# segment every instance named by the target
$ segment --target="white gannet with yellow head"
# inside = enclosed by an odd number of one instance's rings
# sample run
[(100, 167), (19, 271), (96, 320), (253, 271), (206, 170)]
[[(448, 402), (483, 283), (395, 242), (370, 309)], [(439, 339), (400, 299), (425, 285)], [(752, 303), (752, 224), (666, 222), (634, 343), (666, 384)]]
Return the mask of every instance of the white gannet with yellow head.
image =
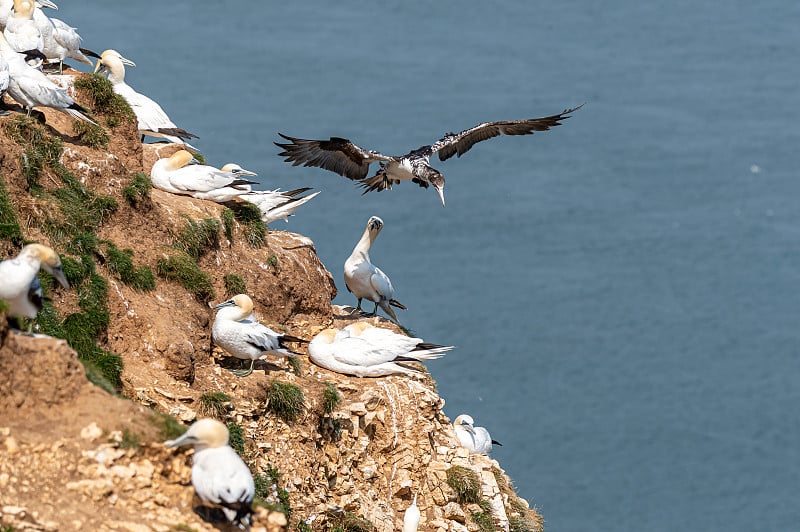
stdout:
[(13, 0), (13, 9), (6, 21), (5, 28), (3, 31), (4, 36), (13, 50), (22, 53), (36, 50), (41, 53), (44, 47), (44, 42), (41, 33), (33, 19), (34, 10), (35, 10), (34, 0)]
[(461, 446), (473, 453), (487, 455), (492, 451), (492, 444), (503, 446), (497, 441), (492, 439), (488, 431), (483, 427), (475, 427), (474, 422), (472, 417), (466, 414), (461, 414), (454, 420), (453, 425), (458, 439)]
[(377, 377), (395, 374), (404, 374), (409, 376), (420, 375), (419, 371), (397, 363), (430, 360), (440, 358), (454, 347), (427, 343), (421, 339), (395, 333), (387, 329), (375, 327), (367, 322), (362, 321), (349, 325), (341, 330), (333, 329), (325, 329), (314, 337), (308, 346), (309, 358), (316, 364), (334, 372), (361, 377)]
[(170, 448), (188, 445), (193, 445), (195, 452), (193, 457), (192, 474), (192, 483), (198, 496), (206, 506), (220, 508), (230, 522), (242, 528), (248, 527), (251, 523), (251, 506), (255, 493), (255, 485), (251, 472), (239, 456), (229, 445), (229, 431), (223, 423), (213, 419), (199, 419), (183, 435), (174, 440), (165, 442), (166, 446)]
[(211, 166), (199, 164), (192, 154), (185, 150), (178, 150), (171, 157), (158, 159), (152, 167), (150, 176), (154, 186), (162, 190), (176, 194), (189, 195), (199, 199), (210, 199), (221, 202), (231, 200), (248, 191), (250, 185), (256, 182), (237, 177), (235, 173), (220, 170)]
[(361, 310), (362, 299), (366, 299), (376, 304), (372, 314), (376, 314), (379, 305), (395, 323), (400, 323), (391, 307), (393, 306), (407, 311), (405, 306), (393, 299), (393, 286), (388, 276), (379, 268), (371, 263), (369, 255), (369, 250), (382, 229), (384, 224), (381, 218), (373, 215), (368, 221), (363, 235), (344, 264), (344, 276), (347, 289), (357, 297), (357, 310)]
[(71, 58), (86, 64), (93, 66), (93, 62), (86, 54), (96, 58), (101, 58), (96, 53), (81, 47), (82, 39), (77, 30), (61, 20), (56, 18), (49, 17), (42, 11), (41, 7), (50, 7), (56, 9), (58, 8), (48, 0), (36, 0), (36, 8), (33, 14), (33, 20), (41, 34), (43, 39), (43, 47), (42, 51), (46, 59), (51, 63), (59, 62), (59, 74), (63, 73), (63, 61), (67, 58)]
[(252, 374), (255, 360), (269, 354), (283, 356), (298, 355), (286, 346), (286, 342), (308, 343), (307, 341), (290, 335), (278, 333), (266, 326), (259, 323), (253, 314), (253, 303), (251, 298), (245, 294), (238, 294), (230, 299), (213, 307), (217, 312), (212, 325), (212, 341), (231, 355), (242, 360), (250, 360), (249, 368), (240, 370), (231, 370), (236, 376), (243, 377)]
[(41, 288), (37, 276), (39, 270), (43, 269), (50, 274), (65, 288), (69, 288), (69, 284), (62, 269), (60, 257), (52, 248), (39, 244), (27, 244), (15, 258), (0, 262), (0, 298), (9, 304), (9, 315), (19, 317), (34, 319), (42, 306), (42, 297)]
[(139, 134), (162, 138), (170, 142), (187, 144), (183, 139), (198, 138), (197, 136), (175, 125), (163, 110), (160, 105), (148, 97), (137, 92), (125, 82), (125, 65), (136, 67), (135, 63), (125, 58), (117, 51), (110, 49), (101, 53), (94, 72), (107, 72), (114, 91), (126, 100), (136, 115), (138, 122)]

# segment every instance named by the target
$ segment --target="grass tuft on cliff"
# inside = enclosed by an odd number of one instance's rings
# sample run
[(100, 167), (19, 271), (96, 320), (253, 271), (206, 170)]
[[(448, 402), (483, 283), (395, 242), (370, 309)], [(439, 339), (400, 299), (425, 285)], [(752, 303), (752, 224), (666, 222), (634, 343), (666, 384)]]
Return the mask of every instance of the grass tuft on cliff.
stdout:
[(227, 394), (223, 392), (208, 392), (201, 395), (199, 399), (198, 415), (206, 417), (211, 417), (222, 421), (227, 415), (228, 409), (228, 404), (231, 400), (231, 397)]
[(0, 239), (9, 241), (16, 247), (22, 246), (24, 240), (16, 211), (12, 201), (8, 194), (2, 177), (0, 177)]
[(374, 532), (378, 529), (370, 521), (364, 518), (347, 511), (341, 512), (329, 511), (325, 513), (326, 518), (325, 529), (334, 532)]
[(229, 207), (232, 212), (234, 217), (242, 226), (242, 232), (246, 240), (251, 247), (256, 248), (263, 246), (266, 241), (267, 229), (265, 224), (261, 219), (261, 213), (257, 206), (247, 202), (228, 202)]
[(456, 495), (456, 499), (459, 504), (474, 503), (478, 503), (481, 501), (480, 480), (476, 472), (466, 467), (460, 466), (452, 466), (446, 473), (447, 484), (452, 488)]
[(232, 421), (226, 424), (229, 432), (229, 445), (241, 456), (243, 456), (245, 452), (245, 445), (244, 432), (242, 427), (234, 421)]
[(268, 464), (265, 474), (259, 473), (253, 474), (255, 489), (255, 497), (253, 502), (253, 506), (262, 506), (270, 510), (284, 513), (289, 522), (292, 512), (290, 504), (288, 491), (284, 489), (280, 486), (280, 482), (281, 474), (279, 470), (270, 464)]
[(130, 106), (124, 98), (114, 93), (112, 84), (107, 78), (98, 74), (87, 74), (76, 78), (74, 84), (76, 89), (86, 95), (90, 103), (89, 107), (94, 111), (105, 115), (106, 124), (114, 129), (121, 121), (136, 122), (136, 117)]
[(182, 230), (176, 237), (174, 242), (176, 247), (183, 250), (191, 257), (196, 260), (209, 251), (219, 247), (219, 240), (220, 222), (212, 217), (197, 221), (188, 219), (186, 224)]
[(152, 186), (151, 178), (142, 172), (136, 172), (131, 179), (126, 187), (123, 187), (122, 194), (126, 201), (133, 207), (140, 207), (149, 208), (152, 204), (150, 193)]
[(20, 158), (20, 168), (28, 186), (28, 190), (34, 194), (41, 194), (43, 189), (39, 182), (42, 170), (47, 166), (60, 165), (59, 158), (63, 148), (63, 143), (59, 138), (49, 135), (41, 125), (33, 118), (21, 114), (3, 122), (3, 128), (9, 137), (23, 147), (24, 151)]
[(341, 395), (333, 383), (325, 381), (323, 389), (322, 400), (323, 414), (330, 414), (339, 406), (341, 399)]
[(200, 302), (207, 303), (216, 297), (211, 277), (200, 269), (196, 261), (186, 253), (179, 252), (166, 258), (162, 258), (158, 259), (156, 267), (157, 275), (165, 279), (177, 281), (188, 291), (194, 295)]
[(304, 406), (304, 397), (302, 389), (293, 384), (273, 380), (267, 390), (266, 395), (267, 400), (266, 411), (272, 413), (285, 422), (291, 424), (302, 414)]
[(235, 295), (242, 294), (247, 294), (247, 287), (243, 278), (236, 274), (226, 274), (224, 277), (225, 297), (229, 298)]
[(154, 410), (151, 411), (150, 420), (151, 424), (157, 428), (159, 433), (159, 437), (163, 440), (174, 440), (183, 434), (187, 429), (179, 420), (167, 414)]
[(234, 213), (229, 207), (224, 207), (221, 213), (221, 217), (225, 234), (227, 238), (232, 245), (233, 242), (233, 231), (235, 219)]
[(103, 241), (102, 243), (105, 247), (106, 266), (110, 273), (127, 285), (139, 291), (150, 291), (154, 289), (156, 284), (155, 277), (151, 269), (147, 266), (135, 267), (133, 261), (133, 250), (129, 249), (120, 250), (115, 244), (109, 241)]
[(110, 136), (101, 126), (88, 122), (80, 120), (76, 120), (73, 124), (73, 129), (82, 143), (94, 149), (107, 148), (110, 141)]

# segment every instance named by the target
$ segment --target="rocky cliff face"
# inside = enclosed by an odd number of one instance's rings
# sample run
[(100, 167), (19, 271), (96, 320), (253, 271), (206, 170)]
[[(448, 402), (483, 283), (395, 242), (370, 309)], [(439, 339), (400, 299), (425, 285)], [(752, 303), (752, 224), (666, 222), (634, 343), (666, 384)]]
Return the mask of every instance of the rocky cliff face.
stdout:
[[(460, 449), (432, 379), (394, 376), (376, 379), (353, 379), (318, 368), (305, 358), (260, 360), (253, 375), (239, 380), (226, 369), (237, 363), (210, 344), (210, 305), (244, 289), (252, 297), (261, 322), (304, 339), (327, 327), (344, 325), (357, 318), (330, 303), (336, 292), (332, 276), (320, 262), (309, 238), (273, 229), (263, 233), (237, 209), (136, 186), (138, 172), (148, 173), (153, 161), (174, 151), (174, 146), (140, 144), (133, 124), (106, 111), (91, 94), (78, 90), (77, 100), (92, 109), (109, 136), (107, 146), (89, 147), (86, 132), (74, 131), (71, 119), (45, 110), (46, 126), (12, 116), (0, 118), (0, 171), (6, 203), (0, 197), (0, 256), (15, 255), (23, 238), (51, 244), (67, 261), (74, 289), (50, 291), (54, 306), (40, 317), (43, 330), (66, 337), (79, 354), (61, 339), (21, 336), (0, 325), (0, 524), (15, 530), (216, 530), (194, 513), (190, 477), (191, 451), (170, 453), (160, 443), (179, 429), (173, 417), (184, 423), (209, 415), (228, 423), (234, 444), (257, 477), (260, 507), (254, 530), (401, 530), (403, 513), (415, 495), (422, 514), (420, 530), (542, 530), (542, 518), (515, 494), (509, 479), (495, 461)], [(82, 359), (92, 380), (116, 388), (122, 397), (109, 394), (86, 380)], [(394, 327), (382, 318), (370, 318), (375, 325)], [(69, 202), (80, 204), (76, 213)]]

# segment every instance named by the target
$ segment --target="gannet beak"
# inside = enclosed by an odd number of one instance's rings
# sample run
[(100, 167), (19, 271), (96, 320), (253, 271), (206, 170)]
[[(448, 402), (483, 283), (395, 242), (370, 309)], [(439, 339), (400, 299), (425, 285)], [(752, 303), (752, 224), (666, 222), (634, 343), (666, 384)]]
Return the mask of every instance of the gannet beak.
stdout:
[(192, 157), (192, 159), (186, 164), (191, 165), (200, 165), (202, 164), (199, 160), (194, 157)]
[(133, 67), (137, 66), (136, 65), (134, 62), (121, 56), (119, 56), (120, 61), (125, 65)]
[(464, 421), (461, 422), (462, 427), (472, 434), (475, 434), (474, 427), (468, 423)]
[(190, 435), (187, 431), (186, 433), (174, 440), (169, 440), (163, 443), (169, 448), (172, 448), (195, 443), (197, 441), (195, 437)]
[(69, 287), (69, 283), (61, 267), (53, 268), (52, 275), (61, 285), (63, 288), (68, 289)]
[(54, 3), (49, 0), (38, 0), (39, 7), (42, 8), (49, 8), (54, 10), (58, 10), (58, 6)]
[(434, 187), (436, 190), (439, 196), (442, 206), (445, 207), (445, 201), (444, 197), (443, 188)]
[(236, 303), (232, 300), (228, 300), (226, 301), (221, 303), (213, 307), (212, 306), (212, 310), (217, 310), (230, 306), (236, 306)]
[(248, 176), (257, 177), (257, 173), (248, 170), (242, 169), (235, 169), (231, 171), (235, 176), (239, 177), (244, 176)]
[(102, 62), (102, 59), (98, 59), (94, 71), (95, 74), (99, 72), (104, 66)]

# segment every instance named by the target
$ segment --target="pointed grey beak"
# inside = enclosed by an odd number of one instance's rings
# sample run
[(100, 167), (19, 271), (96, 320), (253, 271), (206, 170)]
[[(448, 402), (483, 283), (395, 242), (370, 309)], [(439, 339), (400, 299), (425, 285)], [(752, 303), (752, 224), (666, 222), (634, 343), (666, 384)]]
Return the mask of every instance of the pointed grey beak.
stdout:
[(119, 58), (121, 62), (125, 65), (133, 67), (137, 66), (136, 65), (134, 62), (121, 56)]
[(219, 309), (231, 306), (235, 306), (236, 305), (234, 301), (232, 300), (227, 300), (213, 307), (212, 306), (212, 310), (219, 310)]
[(187, 432), (186, 433), (174, 440), (169, 440), (163, 443), (169, 448), (172, 448), (195, 443), (196, 439)]
[(69, 287), (69, 283), (61, 267), (56, 267), (58, 268), (53, 268), (52, 273), (53, 277), (60, 283), (63, 288), (68, 289)]
[(445, 207), (445, 202), (443, 190), (443, 186), (442, 188), (436, 187), (434, 187), (439, 196), (442, 206)]
[(237, 177), (249, 176), (256, 177), (257, 177), (257, 173), (247, 170), (239, 168), (240, 169), (235, 169), (230, 172)]
[(94, 73), (99, 73), (101, 70), (106, 68), (104, 64), (102, 63), (102, 59), (98, 59), (94, 71)]
[(49, 8), (54, 10), (58, 10), (58, 6), (54, 3), (49, 0), (36, 0), (35, 4), (37, 7), (44, 8)]

